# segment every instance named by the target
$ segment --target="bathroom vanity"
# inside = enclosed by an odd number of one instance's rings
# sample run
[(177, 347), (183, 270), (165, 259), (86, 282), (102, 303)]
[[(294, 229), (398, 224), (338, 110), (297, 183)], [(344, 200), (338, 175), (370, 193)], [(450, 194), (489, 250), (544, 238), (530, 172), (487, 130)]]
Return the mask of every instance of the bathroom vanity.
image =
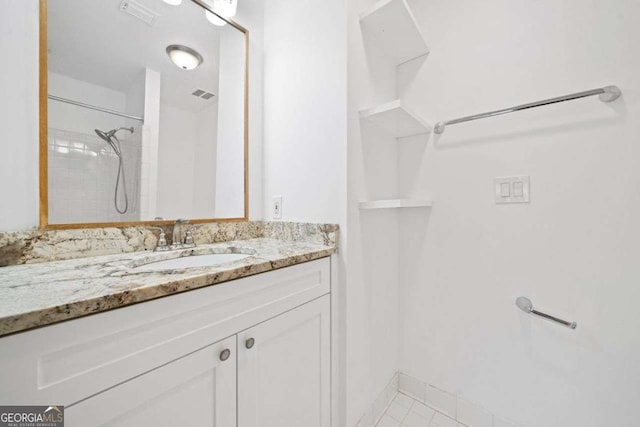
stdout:
[[(332, 312), (337, 225), (249, 222), (249, 30), (203, 1), (39, 0), (40, 192), (39, 230), (0, 233), (0, 405), (64, 405), (66, 426), (113, 426), (330, 427), (333, 412), (332, 373)], [(181, 227), (188, 222), (192, 227), (183, 235)]]
[[(172, 270), (151, 270), (143, 266), (177, 255), (190, 256), (186, 253), (135, 253), (2, 268), (0, 274), (3, 291), (17, 298), (3, 299), (1, 308), (0, 371), (4, 386), (0, 388), (0, 404), (23, 404), (64, 405), (66, 426), (116, 425), (121, 426), (161, 425), (218, 426), (331, 426), (331, 284), (333, 247), (260, 238), (200, 246), (196, 255), (238, 253), (250, 256), (211, 266)], [(24, 300), (30, 291), (34, 296), (31, 301)], [(10, 303), (18, 305), (11, 314)]]

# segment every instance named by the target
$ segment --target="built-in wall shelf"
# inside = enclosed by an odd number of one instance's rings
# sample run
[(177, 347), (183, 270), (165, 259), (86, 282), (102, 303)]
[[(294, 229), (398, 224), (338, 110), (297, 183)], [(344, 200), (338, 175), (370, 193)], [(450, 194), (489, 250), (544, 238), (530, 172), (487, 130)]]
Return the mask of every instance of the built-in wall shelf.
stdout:
[(398, 138), (412, 136), (427, 133), (431, 131), (431, 127), (427, 122), (404, 106), (401, 100), (397, 100), (371, 108), (360, 111), (360, 119), (372, 122)]
[(410, 208), (424, 208), (433, 206), (433, 200), (415, 199), (387, 199), (385, 200), (380, 200), (364, 201), (359, 203), (359, 208), (364, 210), (377, 209), (387, 209)]
[(380, 0), (369, 10), (360, 15), (360, 23), (362, 32), (365, 42), (370, 41), (376, 45), (397, 65), (425, 55), (429, 53), (429, 49), (409, 7), (406, 0)]

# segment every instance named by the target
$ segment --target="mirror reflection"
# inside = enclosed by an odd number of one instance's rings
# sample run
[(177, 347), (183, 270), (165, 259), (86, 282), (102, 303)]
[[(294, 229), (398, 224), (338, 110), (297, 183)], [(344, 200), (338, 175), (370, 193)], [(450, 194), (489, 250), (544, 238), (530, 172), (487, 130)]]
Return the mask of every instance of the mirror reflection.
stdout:
[(48, 93), (47, 154), (48, 224), (118, 223), (186, 218), (204, 219), (241, 218), (245, 217), (245, 33), (189, 0), (173, 5), (161, 0), (47, 0)]

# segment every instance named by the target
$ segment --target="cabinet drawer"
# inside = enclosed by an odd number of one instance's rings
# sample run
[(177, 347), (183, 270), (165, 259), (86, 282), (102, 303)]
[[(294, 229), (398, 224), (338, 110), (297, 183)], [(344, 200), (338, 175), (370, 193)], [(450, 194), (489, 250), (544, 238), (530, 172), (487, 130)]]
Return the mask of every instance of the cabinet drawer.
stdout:
[(90, 316), (18, 334), (0, 339), (0, 373), (4, 384), (11, 384), (11, 388), (0, 387), (0, 404), (46, 404), (52, 402), (68, 406), (85, 398), (204, 347), (325, 294), (330, 292), (330, 258), (326, 258), (297, 265)]

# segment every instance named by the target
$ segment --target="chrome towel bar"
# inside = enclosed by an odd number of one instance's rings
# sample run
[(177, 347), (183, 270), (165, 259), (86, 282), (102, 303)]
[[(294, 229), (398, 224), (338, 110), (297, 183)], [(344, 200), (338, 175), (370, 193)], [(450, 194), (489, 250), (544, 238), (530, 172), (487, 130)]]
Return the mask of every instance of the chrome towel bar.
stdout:
[(621, 90), (615, 85), (600, 88), (571, 94), (549, 99), (533, 102), (512, 107), (493, 111), (440, 122), (435, 125), (434, 132), (437, 134), (442, 134), (448, 125), (456, 124), (505, 114), (523, 110), (581, 98), (597, 95), (602, 102), (611, 102), (617, 99), (621, 94)]
[(540, 312), (534, 309), (531, 300), (525, 297), (518, 297), (516, 300), (516, 304), (518, 308), (527, 313), (533, 314), (547, 319), (561, 324), (568, 327), (572, 329), (576, 329), (578, 323), (574, 322), (569, 322), (545, 313)]

